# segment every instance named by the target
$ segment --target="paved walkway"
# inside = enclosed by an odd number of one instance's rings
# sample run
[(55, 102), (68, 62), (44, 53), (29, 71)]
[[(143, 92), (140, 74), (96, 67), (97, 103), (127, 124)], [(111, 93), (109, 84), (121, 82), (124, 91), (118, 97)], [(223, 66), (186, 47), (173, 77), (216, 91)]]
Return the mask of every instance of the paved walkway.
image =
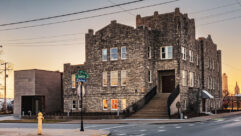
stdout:
[[(44, 129), (42, 135), (43, 136), (107, 136), (111, 133), (109, 131), (99, 130), (93, 130), (87, 129), (83, 132), (79, 132), (81, 131), (78, 129)], [(37, 134), (37, 129), (33, 129), (27, 128), (26, 129), (20, 128), (22, 129), (14, 128), (0, 128), (0, 136), (40, 136), (38, 135)]]
[(3, 120), (19, 120), (21, 119), (17, 116), (15, 116), (11, 114), (7, 114), (5, 115), (0, 115), (0, 121)]
[[(241, 111), (237, 112), (233, 112), (227, 113), (216, 114), (207, 116), (196, 117), (188, 119), (153, 119), (112, 119), (94, 120), (84, 120), (84, 123), (91, 124), (164, 124), (181, 123), (186, 123), (199, 122), (206, 121), (217, 118), (222, 118), (227, 116), (240, 115), (241, 113)], [(71, 120), (73, 121), (63, 122), (61, 123), (74, 124), (79, 124), (80, 120)]]

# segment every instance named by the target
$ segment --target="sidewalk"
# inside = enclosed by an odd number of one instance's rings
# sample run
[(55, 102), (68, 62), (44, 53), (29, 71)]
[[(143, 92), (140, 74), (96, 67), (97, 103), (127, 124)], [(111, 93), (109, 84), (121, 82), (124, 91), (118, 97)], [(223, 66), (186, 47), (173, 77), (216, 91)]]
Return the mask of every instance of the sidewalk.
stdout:
[[(182, 123), (190, 123), (206, 121), (211, 120), (217, 118), (221, 118), (229, 116), (240, 115), (241, 115), (241, 111), (237, 112), (224, 113), (211, 115), (210, 116), (206, 116), (196, 117), (188, 119), (155, 119), (112, 119), (94, 120), (84, 120), (84, 123), (89, 124), (165, 124)], [(60, 123), (67, 124), (79, 124), (80, 120), (71, 120), (73, 121), (62, 122)]]
[[(43, 129), (42, 136), (81, 136), (106, 136), (110, 135), (110, 133), (109, 131), (97, 130), (93, 130), (87, 129), (83, 132), (79, 132), (81, 131), (78, 129)], [(37, 134), (37, 129), (24, 128), (18, 129), (20, 128), (0, 128), (0, 136), (40, 136), (38, 135)]]

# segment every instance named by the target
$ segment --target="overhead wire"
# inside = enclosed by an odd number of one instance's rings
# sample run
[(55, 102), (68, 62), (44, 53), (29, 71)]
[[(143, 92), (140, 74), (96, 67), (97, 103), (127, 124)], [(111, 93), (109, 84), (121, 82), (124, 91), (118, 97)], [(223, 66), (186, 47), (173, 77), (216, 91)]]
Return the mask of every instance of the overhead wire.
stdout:
[(163, 2), (155, 4), (153, 4), (149, 5), (136, 8), (129, 9), (115, 12), (111, 12), (97, 15), (90, 16), (79, 18), (67, 20), (60, 21), (48, 23), (38, 24), (39, 25), (34, 25), (19, 27), (12, 28), (2, 29), (0, 31), (5, 31), (14, 30), (23, 29), (37, 27), (50, 25), (57, 24), (65, 23), (70, 22), (82, 20), (87, 19), (99, 17), (109, 15), (120, 13), (128, 11), (130, 11), (146, 8), (162, 5), (171, 3), (176, 2), (181, 0), (171, 0), (169, 1)]
[(60, 15), (46, 17), (34, 19), (22, 21), (14, 22), (10, 23), (0, 24), (0, 26), (5, 26), (14, 25), (27, 23), (41, 21), (46, 20), (59, 18), (69, 16), (80, 14), (85, 13), (96, 11), (106, 9), (120, 6), (127, 5), (140, 2), (145, 1), (143, 0), (134, 0), (136, 1), (127, 2), (119, 4), (117, 4), (109, 6), (102, 7), (93, 9), (86, 10), (82, 11), (69, 13)]

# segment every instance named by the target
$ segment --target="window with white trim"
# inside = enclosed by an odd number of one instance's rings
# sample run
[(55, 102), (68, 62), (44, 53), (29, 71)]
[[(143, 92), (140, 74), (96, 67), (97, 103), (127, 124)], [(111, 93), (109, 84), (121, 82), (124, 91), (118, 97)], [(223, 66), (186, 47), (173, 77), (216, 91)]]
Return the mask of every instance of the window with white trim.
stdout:
[(111, 99), (111, 110), (118, 110), (118, 99)]
[(118, 86), (118, 71), (111, 71), (111, 86)]
[(162, 60), (167, 59), (172, 59), (173, 57), (173, 46), (164, 46), (166, 47), (161, 47), (161, 53), (160, 51), (161, 57), (161, 59), (164, 59)]
[(121, 73), (121, 86), (126, 86), (127, 76), (126, 77), (127, 73), (126, 75), (126, 70), (122, 70)]
[(121, 102), (121, 109), (124, 110), (125, 110), (127, 106), (126, 101), (126, 99), (122, 99)]
[(148, 49), (148, 59), (151, 59), (152, 55), (151, 57), (151, 46), (149, 46)]
[(75, 110), (77, 106), (75, 105), (77, 104), (75, 100), (73, 100), (72, 103), (72, 109)]
[(108, 110), (108, 101), (109, 100), (105, 99), (103, 101), (103, 110)]
[(103, 84), (102, 82), (103, 86), (107, 86), (108, 84), (107, 72), (103, 72), (102, 75)]
[(189, 50), (189, 58), (190, 60), (188, 61), (193, 62), (193, 51), (191, 50)]
[(187, 71), (183, 70), (182, 71), (182, 84), (183, 86), (187, 86)]
[(118, 48), (116, 46), (115, 48), (111, 48), (110, 51), (110, 60), (118, 60)]
[(75, 74), (72, 74), (71, 76), (72, 84), (72, 88), (76, 88), (76, 79)]
[(194, 73), (193, 72), (189, 72), (189, 85), (190, 87), (194, 87)]
[(148, 82), (151, 83), (152, 83), (152, 71), (150, 69), (148, 72)]
[(102, 61), (107, 61), (107, 49), (102, 49)]
[(185, 47), (181, 47), (182, 59), (182, 60), (186, 60), (186, 48)]
[(124, 46), (122, 47), (121, 48), (121, 59), (126, 59), (127, 58), (126, 54), (127, 55), (126, 47)]

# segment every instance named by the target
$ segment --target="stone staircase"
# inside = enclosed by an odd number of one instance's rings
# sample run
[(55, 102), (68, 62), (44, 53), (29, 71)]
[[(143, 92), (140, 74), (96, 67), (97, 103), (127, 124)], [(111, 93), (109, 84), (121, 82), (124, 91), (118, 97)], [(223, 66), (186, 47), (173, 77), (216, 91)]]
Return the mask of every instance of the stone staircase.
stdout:
[(168, 118), (167, 104), (167, 100), (170, 94), (171, 93), (163, 93), (159, 94), (156, 94), (149, 103), (145, 105), (142, 109), (138, 111), (129, 118), (136, 119), (141, 119), (139, 118), (146, 119), (164, 119)]

